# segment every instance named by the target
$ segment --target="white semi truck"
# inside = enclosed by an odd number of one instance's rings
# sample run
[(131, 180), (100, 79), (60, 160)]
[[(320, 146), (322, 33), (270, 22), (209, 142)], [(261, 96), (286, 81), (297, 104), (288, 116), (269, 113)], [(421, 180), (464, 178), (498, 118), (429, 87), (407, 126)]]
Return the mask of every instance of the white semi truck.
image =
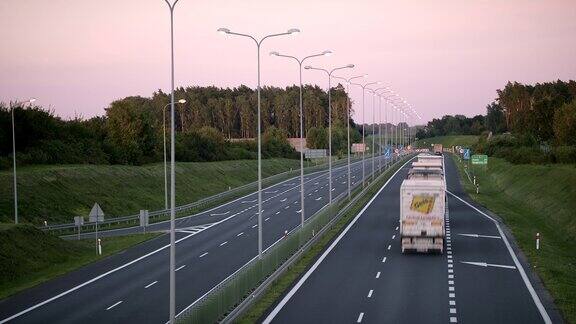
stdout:
[[(438, 165), (437, 163), (426, 161), (428, 156), (419, 156), (419, 160), (409, 172), (408, 178), (403, 181), (400, 191), (400, 232), (402, 253), (409, 252), (438, 252), (443, 253), (445, 232), (444, 219), (446, 208), (445, 182), (444, 175), (443, 164)], [(430, 167), (423, 167), (423, 165), (430, 165)]]

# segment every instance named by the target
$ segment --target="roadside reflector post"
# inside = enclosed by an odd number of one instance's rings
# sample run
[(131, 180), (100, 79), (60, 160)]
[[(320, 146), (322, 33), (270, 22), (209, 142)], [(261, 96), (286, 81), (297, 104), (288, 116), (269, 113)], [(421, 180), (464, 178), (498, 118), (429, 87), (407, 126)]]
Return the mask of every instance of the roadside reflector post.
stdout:
[(536, 250), (539, 250), (540, 244), (540, 233), (536, 233)]
[(99, 255), (102, 255), (102, 251), (101, 240), (99, 237), (98, 242), (98, 251)]
[(479, 194), (479, 184), (476, 184), (476, 194)]
[(476, 184), (476, 177), (477, 176), (473, 175), (473, 182), (475, 186)]

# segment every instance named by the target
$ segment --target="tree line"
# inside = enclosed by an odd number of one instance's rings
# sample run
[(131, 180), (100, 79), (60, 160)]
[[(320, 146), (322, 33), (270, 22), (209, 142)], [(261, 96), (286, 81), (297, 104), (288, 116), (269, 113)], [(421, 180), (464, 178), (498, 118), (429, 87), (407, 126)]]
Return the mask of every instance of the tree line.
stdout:
[[(54, 111), (35, 106), (27, 108), (14, 107), (18, 164), (88, 163), (97, 164), (141, 164), (161, 161), (163, 156), (163, 130), (169, 135), (170, 121), (170, 95), (159, 90), (150, 97), (130, 96), (113, 102), (106, 108), (104, 115), (87, 119), (79, 118), (65, 120), (55, 115)], [(179, 87), (175, 91), (175, 104), (176, 156), (179, 161), (206, 161), (255, 158), (256, 150), (255, 138), (257, 130), (257, 95), (255, 90), (245, 86), (233, 88), (201, 87)], [(295, 151), (290, 147), (287, 138), (300, 136), (299, 102), (299, 86), (284, 87), (263, 87), (261, 106), (263, 141), (263, 153), (265, 157), (296, 157)], [(308, 142), (310, 148), (326, 148), (324, 137), (328, 123), (327, 92), (317, 86), (307, 85), (303, 87), (304, 118), (305, 132), (310, 131), (312, 136)], [(332, 116), (334, 141), (333, 150), (336, 154), (344, 152), (346, 147), (347, 96), (342, 86), (338, 85), (332, 89)], [(0, 104), (0, 168), (9, 168), (11, 163), (12, 143), (10, 108), (7, 104)], [(352, 140), (357, 140), (360, 136), (356, 125), (352, 122)]]
[[(451, 116), (445, 116), (440, 119), (434, 119), (415, 135), (419, 138), (448, 135), (483, 135), (475, 147), (476, 151), (507, 158), (511, 162), (519, 163), (523, 162), (546, 163), (557, 162), (576, 163), (576, 81), (572, 80), (566, 81), (560, 80), (553, 82), (538, 83), (534, 85), (528, 85), (516, 82), (508, 82), (504, 88), (496, 90), (497, 96), (486, 108), (486, 115), (479, 115), (469, 118), (461, 115)], [(488, 138), (488, 132), (496, 136)]]

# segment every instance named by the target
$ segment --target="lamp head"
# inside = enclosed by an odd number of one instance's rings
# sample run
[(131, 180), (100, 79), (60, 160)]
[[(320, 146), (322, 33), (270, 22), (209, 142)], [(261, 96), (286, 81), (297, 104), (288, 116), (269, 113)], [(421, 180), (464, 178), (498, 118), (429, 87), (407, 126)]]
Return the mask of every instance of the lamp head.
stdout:
[(186, 99), (180, 99), (177, 101), (181, 104), (182, 104), (186, 103)]
[(287, 34), (292, 34), (296, 35), (300, 33), (300, 30), (296, 28), (292, 28), (287, 31), (289, 33)]
[(230, 30), (227, 28), (220, 28), (216, 31), (219, 32), (221, 34), (226, 34), (230, 33)]
[(321, 53), (325, 56), (330, 56), (334, 53), (333, 52), (329, 50), (326, 50)]
[(303, 68), (307, 70), (312, 69), (312, 66), (307, 65), (308, 66), (306, 66)]
[(355, 65), (353, 64), (350, 64), (346, 65), (346, 68), (354, 68)]
[(279, 56), (279, 52), (275, 51), (273, 51), (268, 54), (271, 56)]
[(34, 98), (31, 98), (29, 101), (29, 103), (33, 103), (38, 99)]

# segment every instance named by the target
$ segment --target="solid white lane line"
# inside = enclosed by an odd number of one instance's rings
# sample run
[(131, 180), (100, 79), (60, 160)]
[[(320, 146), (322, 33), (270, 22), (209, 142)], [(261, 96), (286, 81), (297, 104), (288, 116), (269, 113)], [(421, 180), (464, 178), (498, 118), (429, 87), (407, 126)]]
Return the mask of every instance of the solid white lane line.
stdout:
[(238, 237), (244, 234), (244, 232), (240, 232), (242, 233), (237, 234), (237, 238)]
[(146, 289), (156, 284), (158, 281), (155, 281), (149, 284), (144, 287)]
[(228, 215), (226, 214), (230, 213), (230, 211), (228, 211), (224, 213), (215, 213), (209, 215), (211, 216), (217, 216)]
[(376, 275), (376, 279), (378, 279), (380, 276), (381, 272), (379, 270)]
[(112, 305), (105, 309), (108, 310), (109, 310), (115, 307), (123, 302), (122, 300)]
[(358, 320), (357, 318), (357, 323), (361, 323), (363, 318), (364, 314), (362, 311), (359, 315)]
[[(317, 260), (313, 265), (296, 284), (284, 297), (276, 306), (263, 322), (263, 324), (269, 324), (284, 306), (300, 288), (303, 284), (318, 267), (339, 242), (348, 232), (373, 202), (401, 170), (414, 159), (412, 158), (404, 163), (399, 169), (394, 172), (386, 182), (355, 217), (338, 236)], [(364, 316), (362, 312), (360, 316)]]
[(229, 242), (227, 241), (226, 241), (222, 243), (218, 246), (223, 246), (227, 244)]
[(201, 258), (209, 254), (210, 253), (206, 252), (202, 254), (198, 257)]
[(184, 268), (185, 267), (187, 266), (185, 265), (183, 265), (175, 269), (175, 271), (178, 271)]

